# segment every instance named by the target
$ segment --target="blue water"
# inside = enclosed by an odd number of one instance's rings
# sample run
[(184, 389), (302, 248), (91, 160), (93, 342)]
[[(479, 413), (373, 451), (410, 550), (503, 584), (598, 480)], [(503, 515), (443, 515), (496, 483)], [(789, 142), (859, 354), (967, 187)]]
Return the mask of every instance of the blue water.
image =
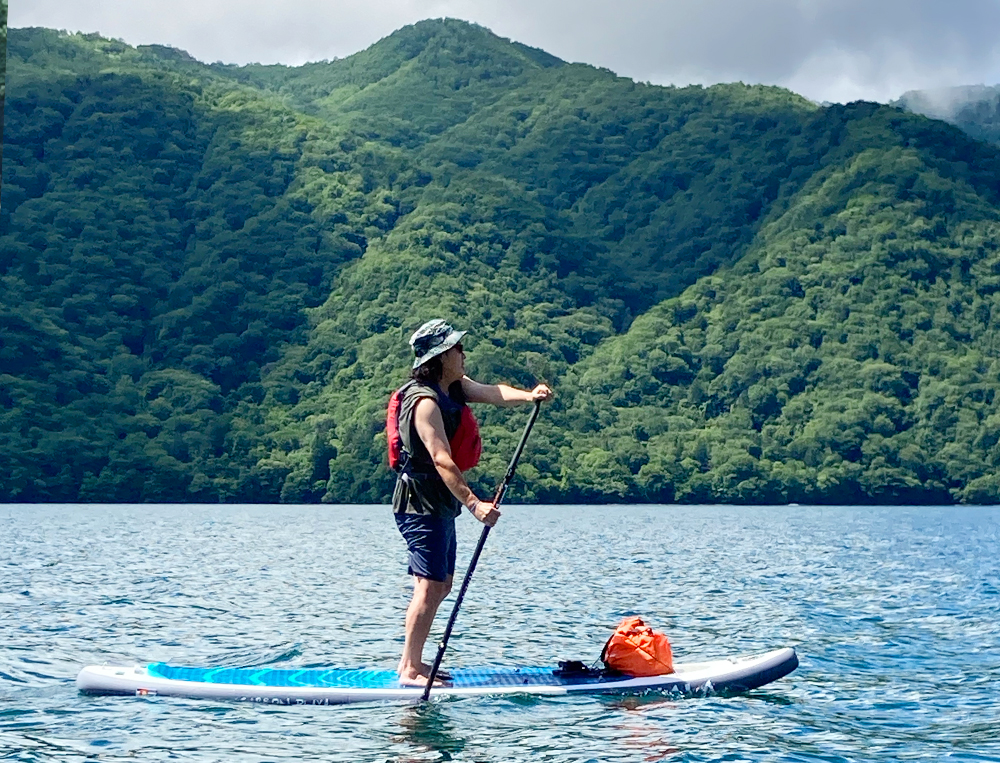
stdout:
[[(508, 507), (486, 546), (449, 648), (445, 666), (549, 664), (561, 659), (594, 659), (619, 618), (635, 612), (671, 637), (677, 662), (794, 645), (802, 663), (796, 673), (746, 696), (679, 700), (665, 696), (538, 698), (520, 696), (440, 700), (424, 705), (382, 704), (335, 707), (273, 707), (184, 699), (82, 697), (72, 681), (83, 664), (167, 662), (204, 665), (394, 667), (401, 644), (401, 624), (409, 593), (402, 542), (385, 507), (286, 506), (6, 506), (0, 516), (0, 760), (27, 761), (517, 761), (1000, 761), (1000, 509), (808, 507)], [(482, 527), (466, 514), (459, 522), (459, 567), (468, 559)], [(450, 599), (437, 620), (435, 641), (450, 610)]]

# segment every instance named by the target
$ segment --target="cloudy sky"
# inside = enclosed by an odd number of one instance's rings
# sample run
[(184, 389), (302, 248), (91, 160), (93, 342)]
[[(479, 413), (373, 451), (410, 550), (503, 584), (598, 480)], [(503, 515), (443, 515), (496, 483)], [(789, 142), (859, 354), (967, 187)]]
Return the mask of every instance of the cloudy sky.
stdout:
[(606, 67), (626, 77), (661, 84), (717, 83), (727, 81), (778, 84), (818, 101), (891, 100), (910, 89), (930, 89), (958, 84), (1000, 84), (1000, 0), (623, 0), (170, 0), (10, 0), (9, 26), (38, 26), (98, 33), (134, 44), (158, 43), (179, 47), (205, 62), (296, 64), (351, 55), (405, 25), (427, 18), (453, 17), (480, 23), (500, 35), (541, 48), (564, 59)]

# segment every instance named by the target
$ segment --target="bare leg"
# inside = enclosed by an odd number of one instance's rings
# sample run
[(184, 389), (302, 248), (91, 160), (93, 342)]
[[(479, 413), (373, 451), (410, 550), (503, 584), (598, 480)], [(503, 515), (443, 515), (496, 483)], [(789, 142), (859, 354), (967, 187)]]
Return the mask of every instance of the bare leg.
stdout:
[(404, 650), (397, 670), (402, 684), (424, 685), (429, 674), (429, 668), (422, 660), (423, 650), (438, 608), (451, 590), (453, 576), (449, 576), (444, 582), (431, 580), (418, 576), (414, 576), (414, 589), (412, 598), (406, 613)]

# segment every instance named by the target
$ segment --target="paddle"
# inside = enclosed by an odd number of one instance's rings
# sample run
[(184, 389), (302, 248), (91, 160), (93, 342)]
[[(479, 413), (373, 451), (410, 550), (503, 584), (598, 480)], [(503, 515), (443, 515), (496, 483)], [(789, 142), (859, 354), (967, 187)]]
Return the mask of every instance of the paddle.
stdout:
[[(422, 700), (428, 700), (430, 691), (440, 666), (461, 605), (487, 538), (491, 529), (490, 525), (485, 525), (470, 562), (447, 624), (422, 696)], [(497, 488), (493, 502), (494, 506), (499, 507), (512, 479), (531, 430), (540, 412), (541, 400), (535, 400), (534, 408), (515, 451), (504, 478)]]

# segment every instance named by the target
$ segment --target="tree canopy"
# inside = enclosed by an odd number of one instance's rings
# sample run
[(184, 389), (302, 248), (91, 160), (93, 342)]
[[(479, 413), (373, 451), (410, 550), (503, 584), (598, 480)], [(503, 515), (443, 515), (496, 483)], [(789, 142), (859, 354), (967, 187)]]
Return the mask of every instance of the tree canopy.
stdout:
[[(463, 22), (442, 19), (409, 26), (353, 57), (297, 67), (205, 65), (176, 49), (35, 29), (10, 31), (0, 236), (0, 496), (7, 501), (387, 501), (394, 479), (385, 462), (384, 404), (408, 373), (408, 334), (428, 318), (443, 317), (470, 331), (466, 343), (471, 376), (527, 386), (544, 379), (558, 391), (536, 428), (518, 475), (518, 497), (534, 501), (775, 502), (998, 502), (1000, 342), (991, 313), (1000, 288), (1000, 157), (996, 148), (946, 124), (889, 106), (865, 103), (820, 107), (788, 91), (762, 86), (654, 87), (559, 59)], [(469, 479), (483, 491), (501, 474), (521, 428), (518, 410), (479, 409), (487, 455)]]

